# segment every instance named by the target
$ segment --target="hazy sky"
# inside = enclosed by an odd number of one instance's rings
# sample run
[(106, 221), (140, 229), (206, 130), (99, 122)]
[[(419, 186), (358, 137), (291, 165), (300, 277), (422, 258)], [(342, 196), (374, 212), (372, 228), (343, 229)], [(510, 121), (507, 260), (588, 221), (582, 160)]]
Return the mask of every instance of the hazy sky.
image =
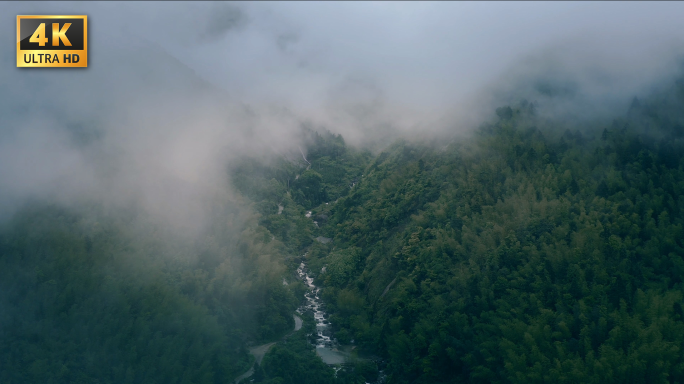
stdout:
[(527, 56), (567, 44), (575, 57), (565, 57), (576, 62), (586, 60), (612, 67), (617, 75), (642, 76), (633, 73), (663, 68), (663, 51), (671, 50), (672, 44), (680, 43), (684, 33), (681, 17), (684, 5), (678, 2), (566, 2), (272, 2), (235, 3), (209, 3), (200, 5), (177, 3), (126, 4), (122, 9), (112, 4), (101, 4), (122, 15), (141, 10), (136, 19), (148, 22), (130, 22), (129, 30), (161, 44), (212, 82), (249, 101), (295, 102), (302, 108), (317, 110), (331, 98), (382, 97), (389, 102), (408, 108), (431, 109), (449, 107), (464, 96), (498, 79), (507, 70)]
[[(0, 74), (2, 104), (0, 108), (0, 211), (10, 212), (24, 197), (85, 193), (101, 197), (128, 195), (168, 212), (182, 197), (161, 198), (162, 191), (179, 190), (178, 182), (204, 196), (208, 189), (221, 189), (222, 165), (243, 154), (282, 150), (297, 143), (293, 135), (302, 121), (310, 121), (344, 134), (348, 142), (359, 143), (393, 132), (405, 134), (426, 132), (440, 121), (439, 129), (461, 129), (493, 108), (490, 95), (524, 93), (528, 79), (547, 77), (576, 84), (587, 105), (617, 106), (675, 72), (682, 53), (684, 2), (308, 2), (185, 3), (181, 2), (52, 2), (1, 3), (4, 44)], [(89, 69), (20, 69), (15, 67), (15, 22), (17, 14), (87, 14), (89, 18)], [(224, 92), (225, 98), (199, 84), (193, 73)], [(150, 54), (149, 46), (159, 47)]]

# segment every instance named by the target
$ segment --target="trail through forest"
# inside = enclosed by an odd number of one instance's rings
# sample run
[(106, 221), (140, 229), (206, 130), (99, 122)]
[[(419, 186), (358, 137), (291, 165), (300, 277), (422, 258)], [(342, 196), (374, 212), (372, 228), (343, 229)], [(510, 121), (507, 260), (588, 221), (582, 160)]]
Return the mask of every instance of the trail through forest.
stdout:
[[(268, 351), (276, 342), (270, 342), (262, 345), (251, 347), (248, 352), (255, 357), (255, 363), (261, 364), (262, 360), (264, 356)], [(296, 315), (293, 315), (295, 321), (295, 325), (293, 331), (282, 337), (281, 340), (285, 339), (291, 335), (295, 332), (301, 329), (303, 323), (301, 318)], [(235, 379), (235, 383), (238, 383), (245, 378), (250, 377), (254, 372), (254, 363), (248, 371), (243, 374), (239, 376)]]

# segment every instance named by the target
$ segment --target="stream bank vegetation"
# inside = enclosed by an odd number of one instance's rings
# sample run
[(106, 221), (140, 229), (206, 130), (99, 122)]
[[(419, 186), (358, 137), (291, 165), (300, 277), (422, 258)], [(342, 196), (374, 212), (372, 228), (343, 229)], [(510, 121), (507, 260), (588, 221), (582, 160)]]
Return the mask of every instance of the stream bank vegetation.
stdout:
[(545, 118), (526, 101), (504, 106), (469, 137), (433, 145), (399, 141), (377, 154), (347, 146), (340, 135), (312, 131), (305, 147), (306, 161), (245, 159), (229, 171), (235, 186), (252, 204), (229, 200), (217, 205), (207, 233), (191, 242), (148, 220), (140, 210), (109, 211), (96, 203), (73, 207), (37, 202), (28, 204), (0, 229), (0, 375), (2, 383), (226, 383), (249, 369), (248, 346), (277, 340), (293, 329), (292, 312), (301, 304), (306, 288), (294, 275), (303, 255), (321, 291), (337, 340), (355, 345), (359, 356), (375, 356), (380, 365), (363, 358), (336, 371), (319, 360), (306, 336), (315, 326), (310, 314), (303, 314), (304, 327), (268, 352), (251, 379), (269, 383), (363, 383), (384, 379), (389, 383), (614, 383), (684, 383), (684, 82), (678, 80), (669, 90), (634, 103), (611, 122), (581, 125)]
[[(523, 101), (498, 108), (493, 120), (477, 129), (470, 137), (436, 145), (400, 141), (371, 158), (350, 147), (334, 167), (310, 168), (321, 176), (306, 180), (307, 185), (287, 184), (276, 177), (277, 167), (263, 173), (263, 183), (281, 191), (279, 196), (292, 220), (264, 210), (260, 222), (293, 250), (307, 250), (307, 265), (316, 275), (337, 340), (355, 343), (363, 353), (380, 356), (387, 364), (385, 371), (389, 383), (535, 383), (684, 382), (684, 81), (679, 80), (666, 90), (651, 97), (626, 103), (625, 113), (608, 123), (578, 124), (541, 117), (533, 104)], [(296, 227), (305, 227), (306, 239), (322, 236), (333, 239), (328, 243), (298, 240)], [(325, 151), (311, 151), (306, 158), (313, 164), (328, 162)], [(317, 226), (298, 221), (310, 210)], [(250, 195), (259, 204), (265, 205), (268, 199)], [(344, 192), (332, 185), (349, 183)]]

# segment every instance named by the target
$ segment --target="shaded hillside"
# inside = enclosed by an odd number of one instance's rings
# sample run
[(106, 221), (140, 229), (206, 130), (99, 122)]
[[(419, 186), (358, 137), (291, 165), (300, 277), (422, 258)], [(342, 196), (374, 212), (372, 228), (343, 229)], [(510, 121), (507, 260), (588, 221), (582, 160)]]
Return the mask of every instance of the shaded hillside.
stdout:
[(142, 211), (108, 213), (98, 206), (88, 206), (78, 210), (39, 204), (24, 208), (0, 231), (0, 303), (2, 310), (0, 340), (0, 382), (12, 383), (225, 383), (250, 367), (245, 342), (274, 339), (292, 328), (292, 311), (296, 304), (293, 293), (282, 285), (282, 266), (279, 246), (262, 227), (257, 227), (231, 203), (217, 211), (214, 223), (201, 241), (188, 241), (145, 219)]
[(496, 121), (482, 126), (470, 138), (442, 144), (439, 148), (400, 141), (369, 162), (358, 184), (334, 204), (323, 204), (313, 209), (313, 217), (326, 217), (320, 229), (308, 227), (309, 236), (322, 235), (335, 239), (329, 244), (311, 243), (307, 260), (312, 271), (321, 271), (316, 280), (324, 284), (323, 296), (340, 342), (355, 341), (362, 349), (386, 357), (391, 383), (504, 382), (634, 382), (681, 382), (684, 378), (684, 222), (684, 148), (682, 140), (684, 89), (681, 80), (668, 90), (645, 100), (634, 100), (628, 112), (609, 125), (571, 127), (561, 121), (540, 120), (528, 102), (497, 109)]

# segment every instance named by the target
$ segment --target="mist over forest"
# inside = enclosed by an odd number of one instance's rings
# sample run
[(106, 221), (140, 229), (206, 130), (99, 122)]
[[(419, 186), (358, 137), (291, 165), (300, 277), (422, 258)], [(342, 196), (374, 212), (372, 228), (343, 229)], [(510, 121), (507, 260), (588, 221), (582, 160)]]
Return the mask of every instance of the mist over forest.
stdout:
[[(425, 2), (14, 2), (1, 4), (3, 36), (16, 36), (16, 15), (86, 14), (89, 21), (88, 68), (15, 68), (15, 40), (5, 39), (0, 82), (0, 383), (480, 383), (547, 382), (684, 383), (684, 47), (681, 3)], [(325, 325), (307, 305), (311, 285), (296, 270), (304, 266), (324, 307)], [(345, 364), (327, 364), (318, 347), (323, 336), (334, 341), (326, 348), (346, 355)]]

